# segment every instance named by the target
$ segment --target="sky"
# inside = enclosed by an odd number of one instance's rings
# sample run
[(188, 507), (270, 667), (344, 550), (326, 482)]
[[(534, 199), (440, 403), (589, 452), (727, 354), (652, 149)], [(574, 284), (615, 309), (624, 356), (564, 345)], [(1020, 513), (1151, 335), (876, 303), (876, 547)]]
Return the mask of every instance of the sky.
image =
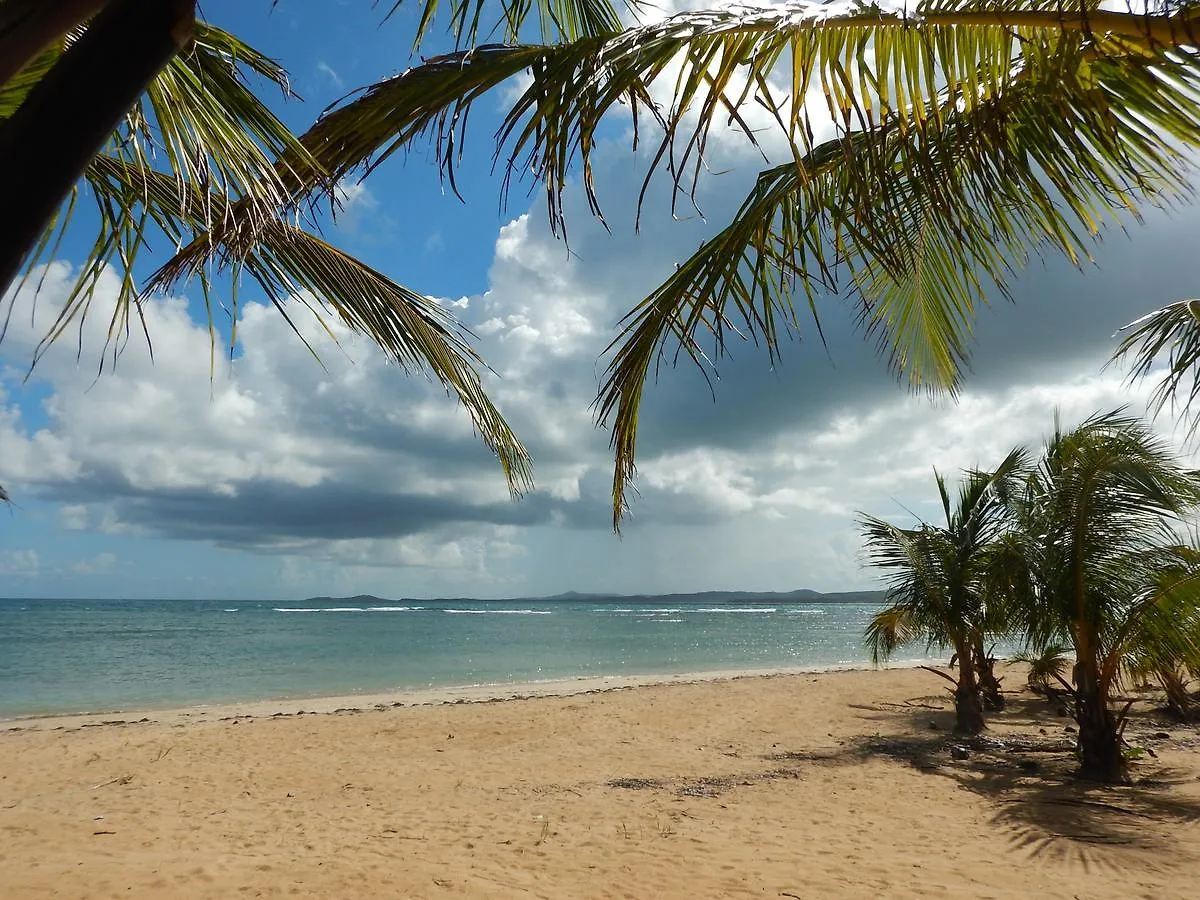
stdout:
[[(466, 414), (437, 387), (390, 364), (368, 342), (338, 327), (336, 346), (310, 320), (299, 321), (322, 355), (320, 366), (250, 282), (243, 285), (238, 354), (210, 371), (209, 332), (195, 284), (147, 306), (155, 357), (133, 339), (114, 370), (95, 377), (107, 319), (95, 314), (27, 375), (35, 346), (68, 290), (89, 238), (83, 221), (47, 269), (35, 305), (31, 289), (15, 297), (12, 323), (0, 349), (0, 480), (17, 504), (0, 515), (0, 596), (279, 599), (370, 593), (385, 597), (536, 597), (569, 590), (622, 593), (716, 590), (851, 590), (879, 586), (864, 562), (855, 518), (859, 510), (905, 522), (938, 514), (932, 472), (994, 465), (1016, 444), (1040, 445), (1058, 410), (1065, 425), (1122, 405), (1142, 412), (1149, 387), (1125, 384), (1122, 372), (1103, 368), (1119, 326), (1167, 302), (1195, 296), (1193, 253), (1200, 210), (1188, 207), (1110, 232), (1082, 273), (1057, 258), (1035, 263), (1013, 285), (1014, 303), (998, 300), (979, 314), (970, 373), (958, 401), (912, 396), (900, 387), (855, 326), (853, 309), (832, 297), (821, 305), (827, 348), (810, 331), (787, 345), (777, 366), (751, 345), (735, 345), (720, 363), (714, 396), (695, 369), (664, 370), (644, 403), (636, 497), (620, 537), (611, 532), (609, 436), (596, 427), (591, 406), (618, 320), (733, 212), (762, 162), (744, 142), (718, 134), (698, 196), (704, 215), (672, 217), (663, 184), (650, 191), (640, 233), (632, 226), (645, 159), (630, 155), (627, 122), (612, 122), (594, 171), (611, 233), (590, 217), (581, 191), (567, 194), (570, 249), (549, 230), (541, 197), (516, 191), (503, 209), (490, 163), (490, 124), (483, 108), (461, 171), (462, 202), (442, 185), (427, 147), (390, 160), (363, 182), (347, 182), (344, 212), (327, 232), (332, 241), (417, 291), (441, 298), (478, 337), (476, 347), (493, 369), (486, 387), (535, 457), (536, 490), (511, 502), (498, 465), (472, 433)], [(410, 66), (414, 8), (407, 3), (389, 20), (368, 0), (204, 0), (202, 14), (285, 64), (302, 99), (275, 105), (297, 131), (348, 91)], [(1169, 416), (1157, 424), (1173, 442), (1181, 437)], [(148, 264), (164, 261), (172, 247), (159, 241)], [(116, 290), (115, 272), (102, 284), (100, 299)]]

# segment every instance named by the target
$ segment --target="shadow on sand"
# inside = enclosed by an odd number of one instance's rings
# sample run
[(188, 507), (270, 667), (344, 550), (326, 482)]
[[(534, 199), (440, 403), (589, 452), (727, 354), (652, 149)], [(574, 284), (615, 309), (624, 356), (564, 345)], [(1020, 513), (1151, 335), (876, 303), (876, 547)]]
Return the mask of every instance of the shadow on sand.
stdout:
[(848, 744), (834, 753), (774, 753), (773, 759), (820, 761), (835, 765), (879, 756), (905, 762), (922, 772), (950, 779), (956, 787), (986, 798), (994, 810), (990, 823), (1011, 848), (1027, 855), (1072, 862), (1086, 869), (1110, 869), (1122, 865), (1119, 847), (1156, 851), (1139, 857), (1139, 866), (1167, 872), (1183, 862), (1175, 852), (1179, 831), (1200, 823), (1200, 788), (1193, 773), (1158, 764), (1156, 750), (1195, 748), (1200, 734), (1194, 726), (1171, 725), (1172, 733), (1162, 731), (1166, 723), (1149, 710), (1132, 717), (1127, 739), (1143, 755), (1132, 768), (1132, 785), (1102, 785), (1078, 778), (1073, 727), (1056, 702), (1027, 694), (1009, 696), (1006, 710), (989, 715), (990, 729), (983, 735), (964, 739), (953, 735), (953, 713), (946, 695), (917, 696), (904, 702), (854, 707), (862, 718), (877, 724), (878, 734)]

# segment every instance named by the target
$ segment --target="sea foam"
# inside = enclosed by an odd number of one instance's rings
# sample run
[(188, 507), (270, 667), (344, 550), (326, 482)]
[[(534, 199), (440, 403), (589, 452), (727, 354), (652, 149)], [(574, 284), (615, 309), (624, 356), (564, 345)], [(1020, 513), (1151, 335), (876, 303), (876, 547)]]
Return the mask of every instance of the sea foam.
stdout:
[(494, 615), (551, 615), (552, 611), (544, 610), (520, 609), (513, 610), (503, 609), (466, 609), (444, 608), (443, 612), (451, 614)]

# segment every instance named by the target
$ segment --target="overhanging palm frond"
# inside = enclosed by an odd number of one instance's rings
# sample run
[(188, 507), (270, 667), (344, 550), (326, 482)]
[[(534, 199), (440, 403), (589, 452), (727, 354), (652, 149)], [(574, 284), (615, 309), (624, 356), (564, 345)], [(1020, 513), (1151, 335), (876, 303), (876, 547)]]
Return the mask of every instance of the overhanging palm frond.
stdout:
[[(253, 279), (294, 329), (290, 304), (301, 303), (321, 321), (330, 312), (351, 329), (375, 341), (390, 359), (409, 371), (426, 371), (462, 402), (482, 440), (497, 455), (514, 495), (523, 492), (532, 484), (532, 464), (527, 452), (485, 393), (477, 369), (483, 363), (466, 342), (452, 316), (430, 298), (411, 291), (341, 251), (285, 217), (264, 220), (245, 245), (214, 247), (234, 270), (235, 280), (245, 274)], [(154, 172), (129, 161), (101, 155), (88, 170), (88, 181), (96, 195), (111, 199), (111, 209), (119, 211), (136, 197), (149, 221), (177, 240), (186, 230), (199, 231), (203, 224), (202, 209), (224, 220), (228, 204), (217, 191), (205, 196), (193, 184), (182, 198), (176, 180), (167, 173)], [(65, 304), (51, 330), (37, 350), (39, 355), (75, 321), (86, 315), (92, 301), (91, 292), (77, 289)], [(177, 259), (152, 276), (144, 291), (168, 290), (180, 281), (203, 273), (188, 268)], [(142, 294), (134, 293), (134, 301), (114, 310), (109, 327), (109, 348), (115, 355), (120, 337), (129, 331)], [(103, 219), (102, 235), (108, 243), (119, 246), (121, 222)]]
[(849, 283), (848, 295), (859, 300), (859, 320), (910, 385), (954, 389), (967, 356), (975, 314), (991, 288), (1004, 292), (1006, 279), (1033, 253), (1060, 252), (1078, 264), (1107, 214), (1136, 210), (1136, 202), (1168, 202), (1184, 193), (1184, 162), (1171, 147), (1146, 143), (1145, 122), (1174, 135), (1200, 126), (1200, 58), (1164, 64), (1180, 78), (1180, 95), (1150, 94), (1152, 103), (1134, 102), (1165, 70), (1142, 56), (1091, 62), (1086, 78), (1028, 71), (1025, 79), (967, 111), (958, 109), (959, 97), (949, 101), (941, 125), (927, 120), (919, 138), (897, 126), (831, 141), (808, 156), (765, 172), (728, 227), (706, 243), (631, 314), (613, 352), (598, 403), (600, 421), (612, 423), (615, 466), (613, 497), (619, 519), (635, 457), (640, 403), (650, 370), (672, 342), (702, 366), (708, 362), (698, 342), (710, 337), (719, 355), (729, 334), (748, 334), (775, 356), (781, 337), (801, 328), (793, 293), (800, 290), (819, 331), (818, 298)]
[[(456, 192), (455, 165), (464, 134), (469, 106), (491, 90), (539, 63), (545, 48), (481, 46), (463, 54), (436, 57), (404, 73), (350, 94), (343, 104), (326, 111), (314, 125), (299, 138), (299, 151), (287, 151), (276, 164), (275, 175), (284, 186), (288, 205), (318, 199), (322, 189), (339, 184), (360, 169), (364, 178), (377, 166), (424, 135), (438, 135), (441, 172)], [(196, 271), (221, 259), (219, 248), (253, 245), (257, 217), (242, 213), (253, 201), (245, 198), (232, 204), (228, 217), (181, 246), (167, 267)]]
[[(254, 92), (248, 77), (262, 77), (288, 91), (287, 75), (280, 66), (228, 33), (206, 23), (197, 23), (195, 44), (172, 59), (151, 84), (143, 98), (129, 111), (103, 152), (108, 157), (155, 175), (166, 171), (174, 181), (181, 220), (167, 232), (176, 238), (184, 232), (218, 227), (217, 208), (232, 222), (231, 200), (235, 201), (239, 227), (245, 234), (292, 208), (299, 194), (294, 173), (302, 172), (306, 192), (330, 186), (319, 164)], [(114, 261), (124, 273), (117, 314), (125, 318), (139, 293), (132, 269), (141, 250), (147, 245), (145, 228), (150, 218), (138, 191), (107, 192), (101, 188), (106, 176), (90, 167), (84, 173), (105, 224), (82, 267), (75, 293), (92, 291), (97, 273)], [(76, 35), (68, 35), (61, 45), (48, 49), (31, 67), (0, 87), (0, 118), (10, 114), (41, 75), (45, 74)], [(24, 264), (27, 272), (43, 260), (69, 226), (78, 207), (79, 191), (76, 187)], [(286, 167), (275, 165), (279, 158), (287, 159)]]
[(1124, 326), (1118, 333), (1125, 333), (1109, 363), (1127, 362), (1129, 366), (1127, 381), (1131, 383), (1152, 376), (1157, 364), (1165, 358), (1165, 368), (1151, 395), (1149, 408), (1156, 415), (1167, 407), (1181, 415), (1188, 431), (1194, 433), (1200, 424), (1200, 410), (1195, 406), (1200, 393), (1200, 300), (1186, 300), (1170, 304)]
[[(719, 355), (730, 332), (760, 341), (770, 354), (812, 314), (819, 334), (818, 298), (839, 291), (857, 303), (862, 326), (911, 385), (953, 389), (966, 360), (976, 308), (1035, 252), (1062, 252), (1078, 264), (1103, 225), (1144, 202), (1168, 202), (1186, 191), (1184, 154), (1200, 142), (1200, 58), (1186, 38), (1200, 20), (1194, 0), (1139, 14), (1099, 11), (1087, 0), (930, 0), (912, 5), (797, 2), (780, 6), (681, 13), (659, 23), (542, 46), (483, 46), (429, 61), (361, 95), (318, 125), (324, 143), (312, 152), (347, 171), (374, 154), (377, 161), (429, 131), (452, 186), (470, 109), (485, 93), (522, 70), (531, 78), (499, 128), (497, 155), (511, 177), (530, 173), (544, 183), (551, 225), (562, 227), (562, 194), (577, 171), (594, 212), (600, 212), (590, 165), (601, 120), (617, 106), (629, 107), (636, 141), (647, 118), (662, 129), (645, 180), (665, 171), (678, 197), (693, 196), (713, 123), (727, 122), (759, 142), (740, 110), (752, 102), (767, 108), (793, 152), (791, 161), (765, 170), (728, 227), (707, 242), (623, 322), (598, 400), (598, 420), (612, 426), (615, 456), (614, 513), (619, 524), (636, 453), (637, 415), (650, 369), (673, 346), (702, 366), (710, 363), (699, 343), (711, 337)], [(654, 85), (669, 89), (669, 104), (655, 103)]]
[[(334, 192), (335, 176), (257, 97), (250, 79), (262, 78), (289, 92), (287, 76), (282, 67), (223, 30), (198, 22), (193, 44), (161, 70), (102, 151), (91, 163), (25, 263), (27, 273), (56, 249), (83, 197), (93, 198), (100, 226), (71, 293), (35, 353), (34, 364), (48, 346), (89, 313), (98, 279), (111, 266), (121, 275), (120, 290), (108, 319), (108, 340), (100, 365), (116, 355), (140, 314), (143, 297), (195, 276), (204, 292), (216, 352), (210, 290), (212, 272), (226, 268), (233, 277), (231, 343), (237, 335), (237, 283), (244, 274), (252, 277), (299, 335), (292, 317), (298, 302), (325, 323), (329, 314), (379, 345), (389, 358), (410, 371), (426, 371), (464, 404), (478, 433), (498, 457), (514, 496), (531, 486), (532, 465), (528, 454), (484, 391), (478, 370), (484, 366), (449, 313), (427, 297), (414, 292), (347, 255), (303, 227), (304, 201)], [(86, 28), (65, 35), (0, 87), (0, 120), (9, 117)], [(135, 265), (142, 249), (162, 235), (184, 250), (142, 285), (135, 280)], [(14, 290), (7, 313), (0, 316), (0, 340), (13, 310)], [(598, 9), (601, 0), (582, 0), (582, 5)], [(568, 9), (570, 2), (549, 5)]]
[[(614, 3), (609, 0), (501, 0), (499, 21), (484, 26), (485, 0), (420, 0), (420, 19), (414, 41), (414, 49), (420, 46), (433, 26), (440, 12), (444, 11), (449, 19), (450, 30), (459, 46), (473, 46), (480, 42), (482, 27), (484, 41), (499, 40), (510, 44), (521, 39), (528, 19), (535, 14), (541, 41), (572, 40), (592, 34), (609, 33), (621, 27), (620, 9), (634, 10), (642, 4), (639, 0)], [(417, 0), (395, 0), (387, 14), (388, 18), (402, 7), (412, 5)]]
[[(197, 22), (191, 46), (171, 60), (120, 124), (106, 152), (152, 168), (168, 168), (182, 183), (193, 182), (209, 188), (227, 191), (233, 198), (247, 196), (282, 205), (289, 200), (274, 162), (282, 156), (313, 162), (297, 139), (255, 93), (249, 78), (262, 78), (290, 94), (287, 72), (278, 64), (228, 32), (205, 22)], [(80, 33), (76, 30), (45, 51), (36, 61), (0, 87), (0, 119), (10, 115)]]

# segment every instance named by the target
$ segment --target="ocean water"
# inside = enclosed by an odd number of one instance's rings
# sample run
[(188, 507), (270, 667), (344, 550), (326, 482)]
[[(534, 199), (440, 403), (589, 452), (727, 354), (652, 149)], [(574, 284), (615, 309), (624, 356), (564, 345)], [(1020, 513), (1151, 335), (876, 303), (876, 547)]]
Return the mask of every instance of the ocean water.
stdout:
[(0, 717), (88, 711), (133, 710), (277, 698), (294, 698), (608, 675), (649, 675), (792, 666), (832, 666), (868, 663), (861, 635), (875, 605), (810, 603), (723, 605), (680, 603), (670, 606), (620, 601), (398, 601), (394, 605), (352, 606), (206, 601), (0, 600)]

